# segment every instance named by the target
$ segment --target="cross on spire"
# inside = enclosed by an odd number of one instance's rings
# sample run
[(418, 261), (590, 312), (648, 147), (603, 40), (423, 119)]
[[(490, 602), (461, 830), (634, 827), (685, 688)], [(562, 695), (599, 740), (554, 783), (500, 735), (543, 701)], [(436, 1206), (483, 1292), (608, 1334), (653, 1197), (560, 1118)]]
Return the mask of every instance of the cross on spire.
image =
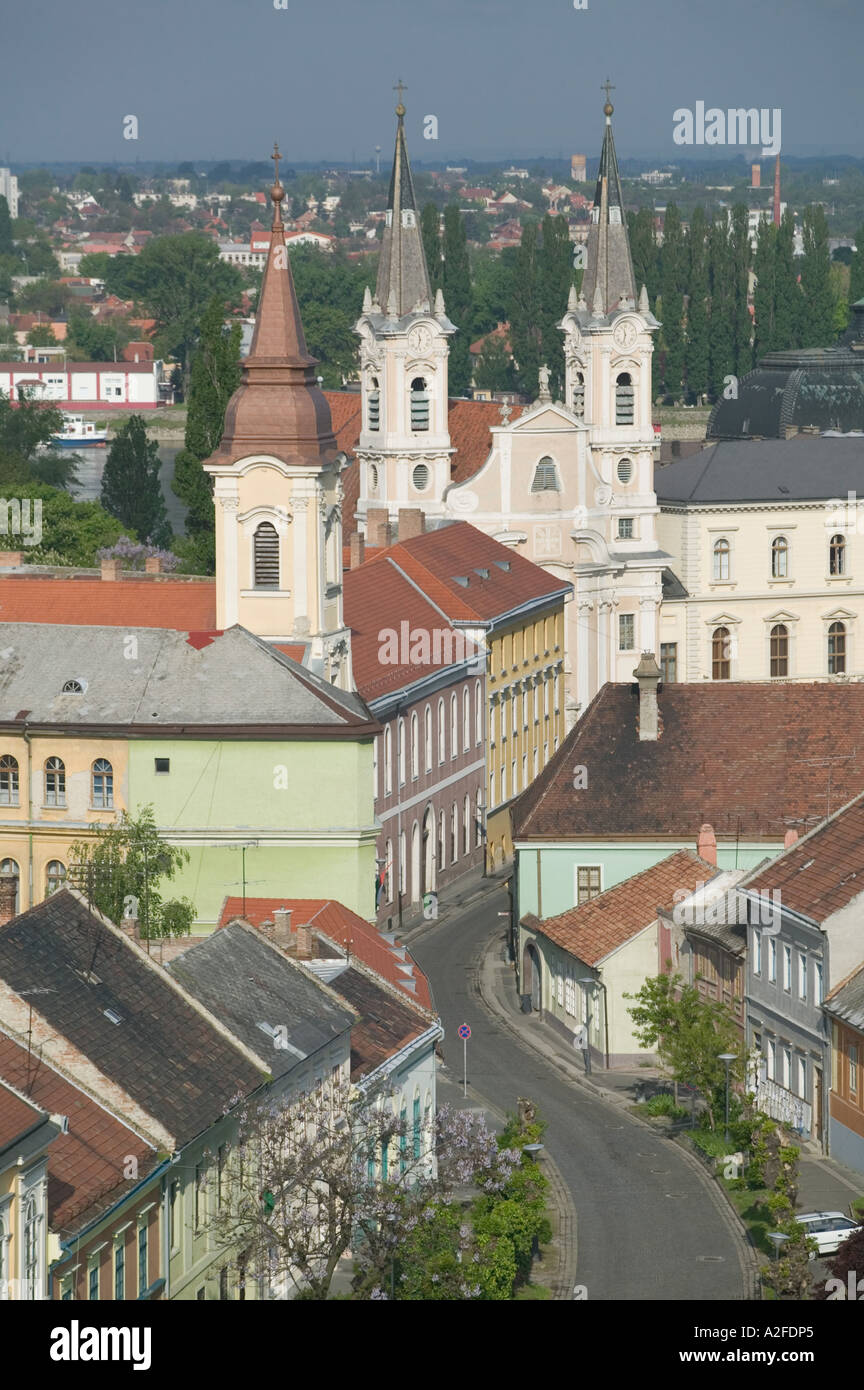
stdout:
[(274, 151), (271, 157), (275, 164), (275, 182), (279, 183), (279, 163), (281, 156), (279, 151), (278, 142), (274, 142)]
[(616, 89), (614, 85), (610, 81), (607, 76), (606, 82), (601, 85), (601, 90), (605, 90), (607, 103), (609, 103), (609, 92)]
[(397, 90), (399, 95), (399, 100), (397, 108), (397, 114), (404, 114), (403, 93), (408, 88), (403, 85), (401, 77), (396, 84), (394, 84), (393, 90)]

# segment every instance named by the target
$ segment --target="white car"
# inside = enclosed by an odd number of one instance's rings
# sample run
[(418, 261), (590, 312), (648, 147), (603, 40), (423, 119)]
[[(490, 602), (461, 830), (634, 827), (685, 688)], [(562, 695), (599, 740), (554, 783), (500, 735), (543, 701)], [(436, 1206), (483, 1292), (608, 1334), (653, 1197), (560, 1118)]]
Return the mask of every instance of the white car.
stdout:
[[(805, 1227), (808, 1235), (814, 1239), (818, 1247), (818, 1257), (833, 1254), (846, 1239), (855, 1232), (864, 1229), (840, 1211), (806, 1213), (794, 1218)], [(811, 1254), (811, 1258), (817, 1257)]]

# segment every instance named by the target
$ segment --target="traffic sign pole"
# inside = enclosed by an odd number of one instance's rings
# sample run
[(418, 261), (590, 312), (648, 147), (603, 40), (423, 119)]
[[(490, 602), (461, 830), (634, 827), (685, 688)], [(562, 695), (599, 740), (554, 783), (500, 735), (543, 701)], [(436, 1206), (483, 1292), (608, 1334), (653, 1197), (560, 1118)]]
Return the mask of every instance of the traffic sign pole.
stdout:
[(467, 1097), (467, 1042), (471, 1035), (471, 1028), (467, 1023), (463, 1023), (458, 1029), (458, 1033), (463, 1041), (463, 1097)]

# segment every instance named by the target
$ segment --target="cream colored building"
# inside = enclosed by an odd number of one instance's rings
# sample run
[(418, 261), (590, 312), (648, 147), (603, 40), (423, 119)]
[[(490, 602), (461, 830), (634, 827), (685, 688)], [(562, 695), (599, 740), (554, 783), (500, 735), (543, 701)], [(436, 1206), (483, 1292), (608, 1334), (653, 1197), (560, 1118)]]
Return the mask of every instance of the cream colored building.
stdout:
[(654, 481), (662, 510), (657, 524), (659, 540), (682, 587), (678, 597), (667, 596), (661, 609), (659, 661), (666, 681), (860, 679), (864, 673), (864, 658), (857, 625), (864, 606), (864, 516), (853, 490), (864, 462), (864, 439), (801, 435), (789, 440), (753, 440), (716, 444), (692, 457), (657, 470)]

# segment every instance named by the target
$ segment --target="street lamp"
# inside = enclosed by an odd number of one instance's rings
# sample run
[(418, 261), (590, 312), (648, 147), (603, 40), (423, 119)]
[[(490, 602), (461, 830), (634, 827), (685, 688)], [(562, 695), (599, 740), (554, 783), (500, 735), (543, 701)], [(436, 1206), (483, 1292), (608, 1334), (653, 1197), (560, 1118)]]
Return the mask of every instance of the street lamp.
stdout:
[(720, 1054), (718, 1059), (724, 1062), (725, 1068), (725, 1142), (728, 1149), (729, 1141), (729, 1091), (730, 1063), (736, 1059), (736, 1054)]
[(523, 1145), (523, 1153), (531, 1154), (532, 1160), (536, 1162), (537, 1156), (545, 1147), (543, 1143), (539, 1142)]
[[(589, 1001), (586, 992), (585, 999), (585, 1046), (583, 1057), (586, 1074), (590, 1075), (591, 1071), (590, 1042), (590, 1032), (591, 1018)], [(586, 987), (593, 986), (597, 983), (593, 977), (584, 977), (579, 980), (580, 985)]]
[(480, 836), (482, 852), (482, 876), (484, 879), (487, 875), (486, 854), (486, 843), (487, 835), (486, 816), (487, 806), (485, 800), (481, 799), (477, 806), (477, 811), (475, 819), (478, 832)]
[(780, 1253), (780, 1249), (784, 1242), (790, 1239), (790, 1235), (780, 1232), (772, 1232), (768, 1234), (768, 1239), (773, 1243), (775, 1251), (774, 1259), (779, 1261)]

